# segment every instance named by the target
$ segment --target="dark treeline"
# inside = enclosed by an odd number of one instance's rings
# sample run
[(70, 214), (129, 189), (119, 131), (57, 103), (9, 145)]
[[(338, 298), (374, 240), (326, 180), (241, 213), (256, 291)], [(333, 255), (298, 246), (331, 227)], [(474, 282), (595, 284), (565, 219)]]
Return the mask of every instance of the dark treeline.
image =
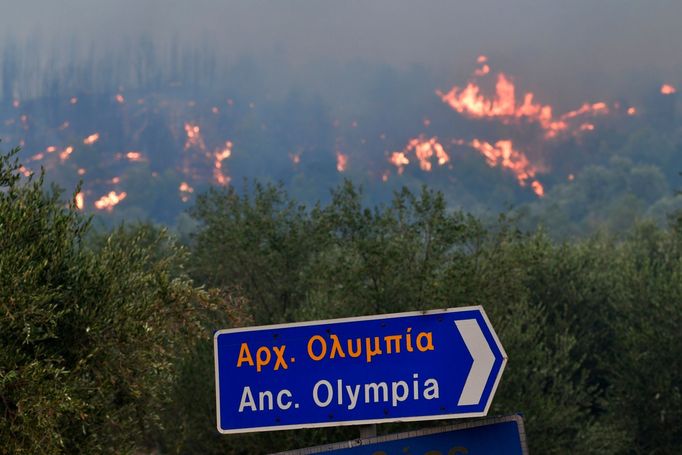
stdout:
[(162, 45), (145, 35), (127, 39), (121, 47), (103, 50), (94, 46), (81, 45), (73, 39), (67, 47), (51, 45), (40, 36), (20, 42), (6, 36), (0, 54), (2, 62), (0, 74), (0, 100), (7, 103), (15, 99), (29, 99), (44, 96), (52, 96), (58, 93), (101, 93), (117, 90), (121, 87), (132, 89), (156, 89), (173, 84), (182, 83), (194, 88), (210, 89), (220, 82), (226, 68), (218, 65), (216, 56), (208, 43), (194, 47), (182, 46), (176, 38)]
[[(297, 202), (281, 187), (255, 183), (239, 193), (232, 188), (210, 190), (199, 196), (188, 214), (197, 227), (182, 241), (151, 225), (133, 225), (95, 232), (67, 196), (46, 188), (42, 177), (21, 178), (13, 153), (0, 159), (0, 445), (3, 453), (259, 453), (356, 438), (357, 429), (346, 428), (277, 432), (244, 436), (220, 436), (216, 430), (211, 333), (219, 328), (483, 304), (510, 358), (490, 415), (523, 412), (531, 453), (679, 453), (682, 449), (682, 331), (682, 217), (672, 212), (665, 228), (649, 222), (629, 226), (620, 238), (604, 233), (569, 242), (556, 242), (542, 229), (524, 233), (513, 219), (503, 216), (491, 223), (447, 207), (443, 193), (426, 188), (397, 190), (388, 204), (370, 205), (359, 188), (348, 181), (337, 186), (326, 204), (308, 205)], [(406, 430), (416, 425), (396, 424), (380, 426), (381, 433)]]

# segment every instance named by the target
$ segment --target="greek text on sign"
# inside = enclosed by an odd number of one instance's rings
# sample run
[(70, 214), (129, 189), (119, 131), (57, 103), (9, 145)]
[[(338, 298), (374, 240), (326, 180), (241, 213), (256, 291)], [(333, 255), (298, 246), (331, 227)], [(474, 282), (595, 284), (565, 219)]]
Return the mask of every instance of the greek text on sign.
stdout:
[(231, 433), (328, 426), (480, 416), (486, 415), (506, 363), (507, 357), (481, 306), (461, 308), (224, 330), (217, 332), (214, 337), (218, 431)]

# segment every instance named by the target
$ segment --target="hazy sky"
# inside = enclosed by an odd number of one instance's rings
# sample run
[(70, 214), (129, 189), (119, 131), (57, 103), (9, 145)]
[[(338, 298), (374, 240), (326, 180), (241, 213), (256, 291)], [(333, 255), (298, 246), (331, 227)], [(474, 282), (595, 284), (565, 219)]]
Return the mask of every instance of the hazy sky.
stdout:
[(0, 19), (0, 37), (44, 39), (54, 45), (71, 40), (103, 47), (116, 45), (141, 33), (147, 33), (161, 42), (176, 34), (181, 42), (196, 43), (211, 42), (225, 58), (244, 55), (263, 59), (277, 53), (294, 65), (322, 57), (339, 61), (359, 58), (401, 66), (418, 62), (445, 73), (457, 66), (470, 67), (477, 54), (489, 54), (495, 67), (519, 76), (530, 86), (555, 91), (560, 87), (588, 98), (605, 90), (624, 89), (654, 80), (677, 82), (682, 81), (682, 1), (582, 0), (559, 1), (503, 0), (450, 1), (362, 0), (324, 1), (320, 0), (238, 1), (196, 0), (2, 0)]

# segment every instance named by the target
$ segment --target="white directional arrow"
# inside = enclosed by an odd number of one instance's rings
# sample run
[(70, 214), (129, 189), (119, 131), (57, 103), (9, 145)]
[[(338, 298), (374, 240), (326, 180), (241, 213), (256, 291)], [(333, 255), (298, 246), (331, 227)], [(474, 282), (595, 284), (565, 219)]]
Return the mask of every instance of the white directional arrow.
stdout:
[(473, 359), (473, 363), (458, 402), (458, 406), (471, 405), (475, 405), (479, 404), (489, 377), (495, 362), (495, 357), (476, 319), (457, 320), (455, 323)]

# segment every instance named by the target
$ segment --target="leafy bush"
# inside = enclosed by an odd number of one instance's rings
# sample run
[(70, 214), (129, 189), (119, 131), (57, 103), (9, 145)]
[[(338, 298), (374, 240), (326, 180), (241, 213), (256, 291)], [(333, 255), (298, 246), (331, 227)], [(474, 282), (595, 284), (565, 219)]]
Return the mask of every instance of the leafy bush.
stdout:
[(2, 450), (9, 453), (74, 453), (127, 452), (142, 448), (156, 448), (163, 439), (164, 419), (180, 374), (180, 361), (194, 351), (198, 343), (210, 343), (212, 325), (229, 322), (229, 317), (237, 314), (237, 308), (194, 286), (182, 272), (187, 255), (165, 231), (146, 226), (117, 229), (107, 234), (88, 238), (88, 220), (81, 215), (73, 202), (63, 204), (56, 189), (44, 190), (43, 175), (21, 179), (13, 152), (0, 158), (0, 416), (0, 438)]

